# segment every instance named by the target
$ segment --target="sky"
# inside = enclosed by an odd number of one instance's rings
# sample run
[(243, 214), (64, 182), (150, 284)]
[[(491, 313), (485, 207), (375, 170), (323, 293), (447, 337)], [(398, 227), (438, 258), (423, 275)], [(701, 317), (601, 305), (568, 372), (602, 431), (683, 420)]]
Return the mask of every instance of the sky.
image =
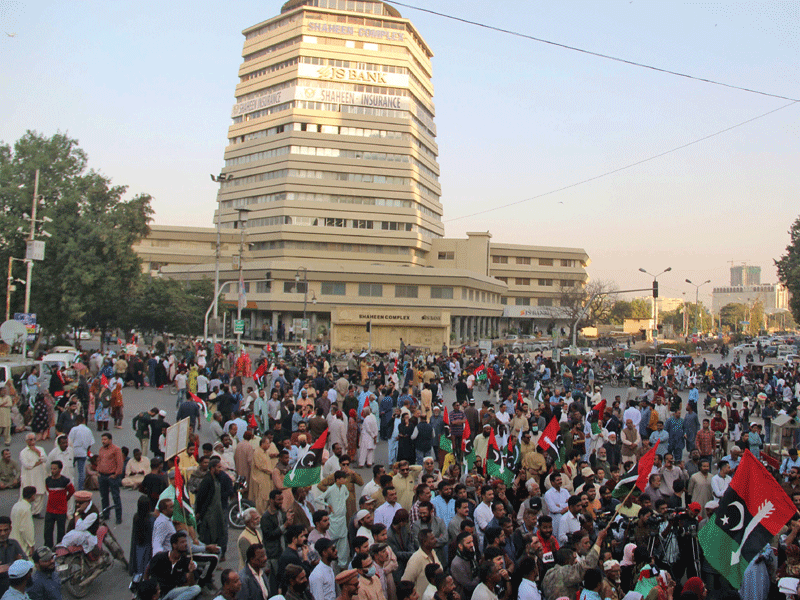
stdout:
[[(662, 296), (694, 298), (694, 288), (683, 280), (710, 281), (700, 299), (710, 303), (710, 286), (728, 285), (730, 263), (762, 266), (762, 283), (777, 280), (773, 263), (786, 249), (789, 228), (800, 212), (800, 104), (621, 63), (397, 6), (402, 15), (411, 20), (434, 52), (433, 67), (445, 228), (447, 237), (464, 237), (467, 231), (491, 231), (495, 242), (581, 247), (589, 253), (591, 279), (613, 282), (621, 289), (648, 287), (652, 280), (638, 268), (654, 273), (673, 268), (659, 279)], [(11, 144), (30, 129), (49, 135), (62, 131), (79, 140), (93, 167), (133, 193), (151, 193), (157, 224), (211, 226), (217, 188), (208, 176), (221, 170), (243, 41), (241, 30), (279, 14), (281, 2), (70, 2), (0, 0), (0, 142)], [(788, 98), (800, 99), (800, 1), (758, 2), (650, 2), (635, 0), (599, 2), (411, 0), (410, 4), (570, 46)], [(713, 135), (774, 110), (768, 115), (717, 135)]]

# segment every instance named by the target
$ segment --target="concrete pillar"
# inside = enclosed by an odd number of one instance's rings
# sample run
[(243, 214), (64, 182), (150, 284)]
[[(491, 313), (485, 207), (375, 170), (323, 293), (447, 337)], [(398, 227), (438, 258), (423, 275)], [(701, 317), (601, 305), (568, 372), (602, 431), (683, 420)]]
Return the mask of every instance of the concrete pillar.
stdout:
[(456, 344), (460, 345), (464, 343), (464, 317), (456, 317)]
[(310, 327), (309, 334), (309, 339), (311, 343), (316, 343), (317, 339), (317, 317), (316, 313), (311, 313), (309, 327)]
[(479, 339), (483, 339), (486, 338), (487, 322), (486, 324), (487, 318), (485, 317), (479, 317), (480, 328), (479, 329)]

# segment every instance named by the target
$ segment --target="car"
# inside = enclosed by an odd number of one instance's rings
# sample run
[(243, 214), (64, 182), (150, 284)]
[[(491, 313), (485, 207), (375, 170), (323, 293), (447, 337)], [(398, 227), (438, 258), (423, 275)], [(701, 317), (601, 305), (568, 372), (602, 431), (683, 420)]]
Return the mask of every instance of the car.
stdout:
[(580, 356), (586, 356), (592, 358), (596, 357), (596, 351), (593, 349), (589, 347), (581, 347), (577, 349)]
[(756, 352), (757, 348), (756, 344), (750, 343), (745, 343), (734, 347), (732, 350), (735, 353), (740, 353), (745, 354), (749, 352)]
[(66, 335), (67, 339), (92, 340), (92, 332), (87, 330), (81, 330), (77, 331), (73, 330)]
[(800, 362), (800, 354), (789, 354), (784, 356), (785, 362), (786, 360), (786, 365), (790, 367), (794, 365), (796, 363)]

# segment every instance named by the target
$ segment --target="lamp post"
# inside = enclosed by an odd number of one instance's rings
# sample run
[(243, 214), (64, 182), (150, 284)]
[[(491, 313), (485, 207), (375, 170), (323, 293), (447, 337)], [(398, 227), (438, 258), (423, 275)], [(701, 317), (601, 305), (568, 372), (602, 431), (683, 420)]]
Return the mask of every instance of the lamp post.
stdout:
[[(214, 290), (215, 290), (213, 306), (214, 318), (213, 341), (215, 345), (217, 341), (218, 317), (218, 298), (220, 290), (219, 275), (219, 268), (221, 252), (221, 203), (218, 198), (218, 204), (216, 224), (215, 270)], [(210, 176), (213, 181), (221, 184), (234, 178), (233, 174), (220, 174), (216, 176), (212, 174)]]
[(661, 275), (672, 270), (670, 266), (663, 271), (655, 275), (642, 268), (638, 268), (640, 272), (647, 274), (653, 277), (653, 324), (654, 338), (654, 344), (657, 345), (655, 339), (657, 335), (658, 321), (658, 314), (657, 297), (658, 295), (657, 278)]
[(308, 288), (307, 279), (307, 267), (299, 267), (296, 271), (295, 277), (296, 287), (300, 286), (299, 285), (300, 279), (300, 271), (303, 272), (304, 294), (303, 315), (303, 319), (301, 324), (301, 328), (303, 332), (303, 339), (305, 339), (306, 324), (307, 314)]
[[(243, 262), (245, 229), (247, 218), (247, 213), (251, 210), (245, 207), (238, 207), (238, 220), (240, 232), (240, 240), (238, 265), (239, 297), (237, 303), (237, 321), (241, 321), (242, 316), (243, 304), (247, 304), (242, 301), (245, 296), (243, 277)], [(237, 348), (241, 347), (241, 331), (237, 335)]]
[(695, 333), (699, 333), (698, 325), (699, 309), (699, 288), (711, 282), (708, 279), (704, 282), (699, 284), (695, 284), (687, 278), (685, 282), (691, 285), (695, 286), (696, 290), (695, 313), (695, 323), (694, 327)]
[(27, 281), (13, 277), (13, 261), (24, 262), (28, 262), (23, 259), (16, 258), (10, 256), (9, 259), (8, 270), (7, 287), (6, 310), (5, 320), (8, 321), (10, 318), (10, 307), (11, 295), (14, 290), (14, 284), (15, 282), (27, 285)]

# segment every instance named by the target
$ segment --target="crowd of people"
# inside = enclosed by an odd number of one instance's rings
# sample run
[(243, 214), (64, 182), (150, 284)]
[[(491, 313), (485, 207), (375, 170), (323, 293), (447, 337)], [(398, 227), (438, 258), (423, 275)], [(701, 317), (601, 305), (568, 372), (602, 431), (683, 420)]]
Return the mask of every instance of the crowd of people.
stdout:
[[(210, 589), (226, 600), (269, 600), (280, 593), (286, 600), (504, 600), (726, 598), (765, 600), (800, 576), (800, 512), (749, 567), (736, 590), (706, 560), (696, 536), (713, 517), (745, 452), (778, 454), (768, 465), (788, 496), (800, 509), (800, 460), (792, 434), (771, 446), (770, 420), (782, 413), (796, 418), (800, 381), (796, 368), (748, 374), (758, 395), (746, 398), (731, 387), (723, 394), (702, 381), (742, 371), (738, 365), (683, 364), (668, 357), (650, 365), (571, 357), (557, 363), (546, 357), (494, 352), (488, 355), (415, 354), (404, 348), (381, 357), (349, 353), (337, 363), (325, 349), (268, 348), (255, 358), (221, 345), (199, 345), (156, 355), (86, 355), (74, 386), (60, 376), (61, 390), (33, 391), (34, 376), (19, 395), (11, 383), (0, 396), (0, 427), (5, 396), (21, 413), (33, 397), (33, 416), (7, 432), (30, 430), (18, 464), (6, 449), (0, 459), (0, 488), (20, 486), (20, 499), (8, 517), (0, 517), (0, 588), (14, 596), (21, 576), (33, 600), (54, 596), (34, 596), (31, 580), (55, 577), (53, 549), (86, 516), (95, 483), (100, 492), (103, 513), (123, 520), (122, 485), (140, 492), (133, 519), (129, 565), (140, 600), (191, 600)], [(131, 418), (140, 447), (121, 449), (95, 415), (107, 400), (116, 427), (121, 427), (124, 386), (172, 387), (176, 393), (175, 422), (189, 418), (190, 433), (186, 447), (174, 457), (166, 453), (167, 409), (154, 407)], [(622, 495), (626, 476), (653, 446), (657, 451), (645, 491)], [(292, 474), (309, 466), (316, 442), (324, 442), (319, 479), (293, 488)], [(601, 373), (619, 368), (631, 385), (614, 397), (603, 393)], [(34, 540), (33, 516), (45, 518), (43, 545)], [(200, 571), (208, 556), (220, 562), (216, 577)], [(56, 428), (56, 446), (47, 454), (38, 444)], [(39, 397), (52, 414), (34, 427)], [(245, 525), (238, 537), (230, 527), (231, 512)], [(385, 442), (388, 460), (380, 465), (375, 452)], [(101, 442), (96, 447), (93, 420)]]

